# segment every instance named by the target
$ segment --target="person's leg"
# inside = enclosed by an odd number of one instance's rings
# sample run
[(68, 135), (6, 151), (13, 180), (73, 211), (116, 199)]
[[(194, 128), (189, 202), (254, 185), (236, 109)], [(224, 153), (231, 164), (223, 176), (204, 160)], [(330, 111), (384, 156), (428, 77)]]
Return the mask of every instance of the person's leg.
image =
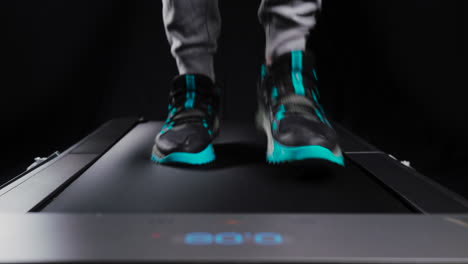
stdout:
[(274, 58), (289, 52), (296, 50), (305, 50), (306, 44), (306, 39), (309, 32), (316, 24), (316, 15), (320, 8), (321, 4), (321, 0), (263, 0), (260, 6), (258, 13), (259, 19), (264, 27), (266, 40), (265, 59), (267, 65), (271, 64)]
[(213, 62), (213, 57), (217, 48), (217, 39), (219, 35), (221, 26), (221, 20), (218, 8), (218, 0), (163, 0), (163, 19), (166, 35), (170, 45), (172, 54), (176, 61), (179, 72), (179, 74), (196, 73), (207, 75), (214, 81), (215, 76)]
[(164, 125), (156, 137), (152, 153), (152, 160), (159, 163), (182, 163), (196, 165), (204, 164), (213, 161), (216, 157), (211, 143), (217, 133), (219, 125), (219, 91), (214, 82), (215, 78), (213, 63), (213, 56), (216, 50), (216, 43), (220, 29), (220, 19), (217, 1), (213, 0), (163, 0), (163, 18), (167, 37), (171, 47), (171, 51), (176, 61), (179, 73), (174, 80), (169, 95), (170, 102), (168, 107), (169, 113)]
[(283, 0), (264, 0), (259, 11), (259, 18), (265, 28), (266, 36), (266, 45), (265, 60), (268, 67), (263, 67), (260, 86), (258, 93), (259, 100), (258, 104), (257, 123), (266, 132), (268, 141), (267, 154), (267, 162), (278, 163), (309, 159), (325, 160), (344, 165), (343, 158), (336, 133), (326, 117), (323, 109), (319, 102), (319, 95), (317, 87), (318, 81), (315, 68), (315, 58), (311, 51), (306, 51), (306, 40), (309, 30), (316, 24), (315, 17), (320, 5), (319, 1)]

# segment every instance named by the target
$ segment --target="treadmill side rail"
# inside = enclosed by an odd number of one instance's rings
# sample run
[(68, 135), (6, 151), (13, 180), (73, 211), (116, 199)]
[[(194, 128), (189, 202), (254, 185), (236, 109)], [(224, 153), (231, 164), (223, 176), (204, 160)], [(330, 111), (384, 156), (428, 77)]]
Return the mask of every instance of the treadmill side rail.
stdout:
[(69, 154), (51, 164), (47, 168), (36, 173), (23, 182), (19, 182), (13, 188), (5, 187), (9, 190), (5, 190), (0, 197), (0, 211), (10, 213), (27, 212), (33, 209), (42, 201), (46, 199), (75, 176), (80, 174), (86, 166), (96, 159), (98, 155), (94, 154), (83, 154), (79, 155), (73, 154)]
[(136, 118), (122, 118), (109, 121), (79, 142), (65, 151), (57, 157), (45, 164), (9, 182), (0, 189), (0, 212), (6, 212), (25, 213), (35, 209), (39, 206), (46, 200), (64, 188), (109, 149), (114, 144), (129, 131), (140, 121)]
[(386, 187), (410, 207), (419, 212), (426, 213), (449, 213), (453, 214), (462, 213), (468, 213), (468, 201), (462, 197), (430, 179), (420, 174), (415, 170), (402, 164), (398, 161), (390, 157), (384, 153), (347, 153), (347, 158), (360, 166), (374, 176), (376, 180)]

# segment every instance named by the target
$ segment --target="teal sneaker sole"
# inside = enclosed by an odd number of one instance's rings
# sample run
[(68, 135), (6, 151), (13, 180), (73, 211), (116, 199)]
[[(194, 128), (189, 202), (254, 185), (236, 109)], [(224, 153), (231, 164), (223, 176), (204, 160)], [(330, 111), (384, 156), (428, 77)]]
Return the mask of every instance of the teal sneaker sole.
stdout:
[(267, 137), (267, 152), (266, 159), (268, 163), (275, 164), (306, 160), (325, 160), (339, 165), (345, 167), (344, 158), (339, 147), (333, 151), (318, 145), (296, 146), (285, 146), (273, 139), (270, 123), (267, 118), (264, 111), (260, 108), (257, 112), (256, 119), (257, 128), (263, 130)]
[(209, 144), (205, 149), (197, 153), (177, 152), (172, 153), (167, 155), (163, 157), (159, 157), (153, 153), (151, 157), (151, 160), (157, 163), (166, 164), (178, 163), (180, 164), (201, 165), (209, 163), (214, 161), (215, 157), (214, 150), (212, 144)]
[(295, 161), (311, 159), (315, 159), (326, 160), (335, 163), (339, 165), (344, 166), (344, 159), (341, 154), (337, 155), (333, 154), (333, 152), (326, 148), (318, 145), (304, 146), (291, 147), (282, 145), (274, 140), (273, 141), (273, 147), (271, 151), (267, 153), (267, 161), (274, 164)]

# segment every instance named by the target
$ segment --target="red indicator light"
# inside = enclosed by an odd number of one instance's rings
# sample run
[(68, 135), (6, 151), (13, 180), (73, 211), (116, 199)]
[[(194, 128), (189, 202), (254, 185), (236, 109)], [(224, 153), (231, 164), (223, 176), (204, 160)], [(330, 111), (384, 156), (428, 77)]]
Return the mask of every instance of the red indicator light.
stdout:
[(160, 238), (161, 234), (160, 236), (160, 233), (155, 232), (151, 234), (151, 238), (156, 239)]
[(234, 219), (230, 219), (226, 221), (226, 224), (231, 225), (235, 225), (239, 223), (239, 221)]

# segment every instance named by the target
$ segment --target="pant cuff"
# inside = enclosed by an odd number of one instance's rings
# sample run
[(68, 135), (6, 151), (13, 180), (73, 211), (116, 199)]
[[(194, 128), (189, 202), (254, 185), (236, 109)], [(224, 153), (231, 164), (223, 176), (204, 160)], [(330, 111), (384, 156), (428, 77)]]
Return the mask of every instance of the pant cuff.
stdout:
[(215, 82), (215, 78), (213, 62), (213, 56), (205, 54), (193, 54), (195, 55), (183, 56), (176, 58), (177, 67), (178, 67), (179, 74), (201, 74), (205, 75), (209, 77)]

